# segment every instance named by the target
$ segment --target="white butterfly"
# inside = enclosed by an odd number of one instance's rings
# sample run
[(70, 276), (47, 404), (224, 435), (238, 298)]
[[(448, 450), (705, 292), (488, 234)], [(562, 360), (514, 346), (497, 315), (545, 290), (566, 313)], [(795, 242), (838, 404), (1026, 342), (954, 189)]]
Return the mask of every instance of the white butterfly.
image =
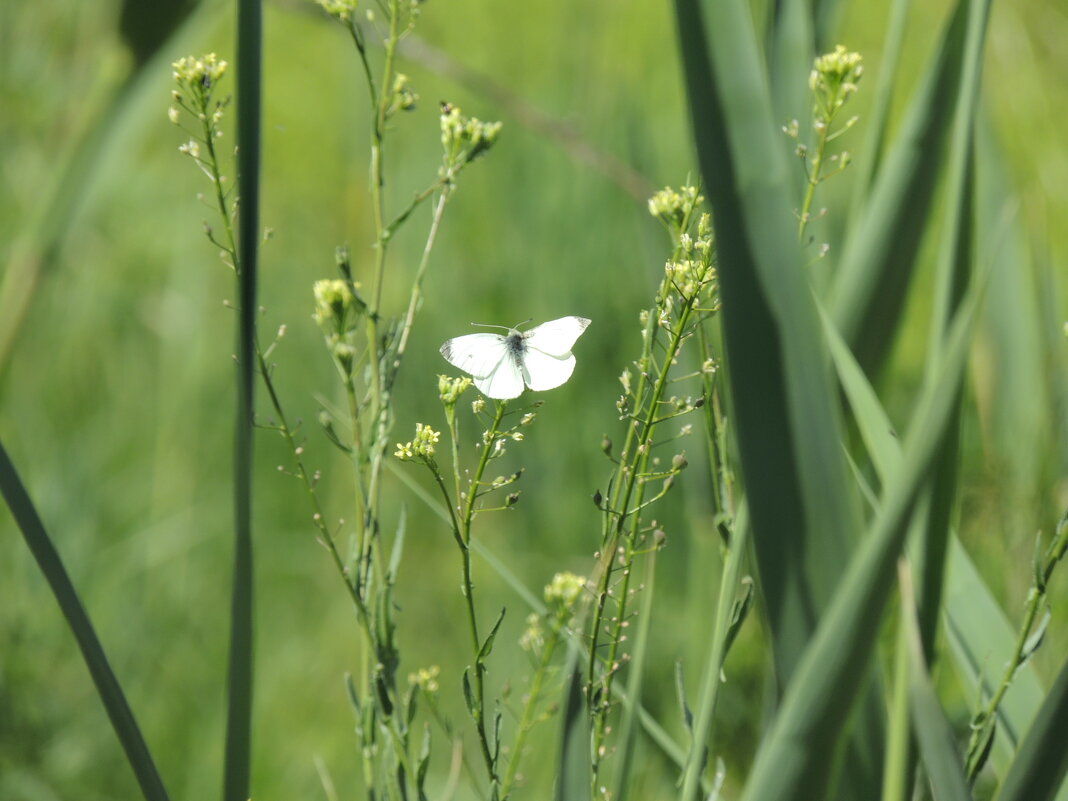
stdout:
[(570, 349), (590, 323), (590, 319), (569, 316), (547, 322), (525, 332), (512, 328), (507, 335), (488, 333), (476, 333), (450, 339), (441, 346), (440, 352), (447, 361), (471, 375), (477, 388), (488, 397), (498, 399), (512, 399), (522, 394), (525, 385), (535, 391), (549, 390), (565, 383), (573, 372), (576, 360)]

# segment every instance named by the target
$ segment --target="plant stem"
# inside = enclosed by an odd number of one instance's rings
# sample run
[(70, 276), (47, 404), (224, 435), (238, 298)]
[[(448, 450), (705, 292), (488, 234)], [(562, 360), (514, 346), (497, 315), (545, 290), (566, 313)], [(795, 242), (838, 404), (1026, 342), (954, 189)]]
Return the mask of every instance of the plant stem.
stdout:
[(549, 670), (556, 647), (560, 637), (560, 629), (565, 625), (565, 621), (557, 619), (553, 623), (552, 631), (544, 646), (539, 664), (533, 677), (530, 690), (520, 719), (512, 752), (501, 784), (500, 799), (506, 801), (513, 786), (527, 737), (534, 723), (534, 716), (541, 693), (544, 680)]
[(803, 241), (806, 228), (808, 224), (816, 187), (820, 182), (820, 174), (826, 146), (830, 122), (829, 120), (817, 128), (817, 144), (809, 172), (805, 194), (801, 209), (798, 230), (798, 241)]
[(474, 714), (481, 749), (491, 786), (494, 790), (499, 782), (494, 759), (486, 732), (484, 706), (484, 667), (480, 655), (482, 645), (478, 631), (477, 618), (474, 602), (470, 548), (471, 538), (471, 526), (475, 511), (475, 503), (482, 478), (491, 455), (496, 446), (499, 427), (507, 408), (507, 401), (501, 401), (497, 403), (494, 420), (486, 435), (477, 467), (468, 488), (467, 497), (463, 506), (459, 534), (459, 540), (461, 544), (463, 593), (465, 598), (474, 664), (475, 699)]
[[(1046, 552), (1043, 565), (1037, 569), (1033, 584), (1028, 593), (1024, 621), (1019, 631), (1012, 656), (1007, 663), (999, 685), (987, 705), (977, 718), (985, 723), (991, 721), (1021, 664), (1025, 661), (1024, 654), (1039, 610), (1047, 595), (1048, 583), (1057, 564), (1068, 550), (1068, 511), (1058, 524), (1054, 541)], [(983, 726), (976, 726), (969, 741), (967, 764), (967, 779), (970, 784), (974, 782), (984, 762), (972, 758), (982, 742)]]
[[(689, 321), (692, 310), (690, 299), (685, 299), (665, 354), (663, 366), (654, 384), (641, 434), (638, 439), (635, 462), (629, 466), (620, 505), (614, 509), (618, 517), (616, 529), (611, 538), (611, 547), (606, 549), (594, 618), (593, 643), (591, 648), (590, 689), (592, 698), (592, 678), (596, 657), (595, 648), (606, 605), (615, 554), (628, 514), (628, 509), (637, 485), (637, 497), (621, 560), (623, 564), (623, 586), (618, 598), (619, 609), (609, 641), (609, 651), (603, 683), (603, 693), (596, 712), (591, 757), (591, 786), (596, 790), (612, 693), (612, 687), (621, 635), (626, 618), (626, 607), (635, 547), (641, 520), (637, 510), (641, 506), (645, 484), (636, 480), (647, 472), (652, 449), (652, 438), (656, 425), (656, 413), (667, 383), (671, 365), (679, 352)], [(628, 431), (628, 442), (632, 442)]]

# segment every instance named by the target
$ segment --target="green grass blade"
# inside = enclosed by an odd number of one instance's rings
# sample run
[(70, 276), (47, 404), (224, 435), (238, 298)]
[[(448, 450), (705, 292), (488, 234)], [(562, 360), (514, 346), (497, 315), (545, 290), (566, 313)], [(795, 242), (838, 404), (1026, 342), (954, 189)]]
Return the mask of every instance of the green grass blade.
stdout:
[(910, 0), (891, 0), (890, 15), (882, 50), (882, 58), (879, 65), (878, 80), (871, 109), (863, 120), (866, 133), (863, 145), (856, 157), (856, 171), (853, 176), (854, 188), (853, 201), (851, 205), (851, 222), (856, 223), (856, 218), (866, 202), (873, 178), (880, 166), (888, 128), (887, 121), (896, 81), (899, 60), (902, 50)]
[(837, 579), (859, 520), (855, 492), (840, 448), (841, 426), (823, 355), (818, 321), (800, 262), (784, 153), (772, 120), (770, 102), (747, 7), (737, 1), (706, 4), (708, 44), (705, 40), (705, 16), (697, 0), (677, 0), (678, 21), (699, 160), (715, 218), (723, 310), (725, 348), (732, 380), (733, 412), (752, 518), (754, 538), (776, 644), (776, 660), (782, 680), (787, 680)]
[(81, 602), (59, 555), (40, 518), (5, 449), (0, 443), (0, 489), (24, 538), (73, 633), (95, 686), (146, 801), (167, 801), (168, 795), (135, 718), (84, 607)]
[(1058, 797), (1058, 789), (1065, 783), (1068, 776), (1068, 750), (1065, 746), (1065, 733), (1068, 729), (1068, 661), (1066, 661), (1044, 702), (1039, 713), (1023, 741), (997, 797), (997, 801), (1050, 801)]
[(237, 154), (241, 208), (238, 223), (239, 276), (239, 325), (237, 349), (237, 400), (234, 467), (235, 553), (232, 594), (231, 627), (227, 693), (228, 703), (223, 792), (223, 801), (246, 801), (250, 796), (251, 744), (253, 681), (253, 553), (251, 523), (254, 413), (254, 367), (256, 359), (257, 249), (259, 238), (259, 181), (261, 123), (262, 6), (260, 0), (239, 0), (237, 28)]
[[(796, 118), (802, 130), (808, 130), (811, 118), (811, 95), (807, 84), (815, 55), (812, 13), (809, 0), (782, 0), (775, 3), (768, 35), (768, 65), (771, 87), (774, 121), (779, 127)], [(803, 194), (804, 174), (800, 169), (791, 172), (792, 187), (798, 198)]]
[(833, 600), (799, 666), (779, 712), (757, 756), (742, 801), (800, 801), (824, 796), (837, 741), (861, 686), (878, 633), (877, 622), (891, 591), (897, 557), (904, 543), (909, 518), (936, 457), (938, 445), (950, 421), (962, 378), (979, 294), (974, 288), (955, 322), (942, 361), (943, 369), (939, 381), (926, 384), (906, 441), (902, 466), (886, 482), (882, 503)]
[[(841, 575), (852, 543), (861, 528), (858, 497), (840, 446), (842, 435), (837, 399), (830, 384), (818, 319), (801, 262), (786, 153), (772, 115), (771, 102), (748, 7), (746, 3), (676, 0), (677, 20), (698, 157), (716, 228), (726, 358), (731, 378), (732, 410), (750, 511), (757, 560), (771, 626), (778, 687), (786, 686)], [(870, 797), (878, 783), (881, 709), (873, 695), (858, 719), (860, 747), (843, 762), (852, 775), (842, 790)]]
[(557, 779), (554, 797), (557, 801), (582, 801), (590, 798), (590, 741), (589, 720), (586, 710), (582, 684), (584, 672), (579, 667), (581, 660), (578, 646), (572, 645), (569, 651), (566, 667), (569, 678), (561, 720), (562, 730), (556, 775)]
[[(1009, 661), (1016, 635), (1005, 614), (957, 538), (951, 535), (947, 557), (947, 566), (942, 603), (946, 626), (946, 635), (955, 667), (968, 697), (977, 697), (981, 688), (988, 698), (993, 691), (992, 679), (996, 680), (997, 667)], [(824, 313), (825, 330), (840, 382), (854, 415), (860, 433), (879, 479), (885, 483), (899, 467), (902, 458), (900, 442), (872, 387), (828, 315)], [(1021, 667), (998, 709), (997, 733), (991, 758), (999, 776), (1004, 774), (1020, 739), (1042, 702), (1043, 688), (1031, 663)], [(1058, 801), (1068, 801), (1067, 793)]]
[(931, 681), (922, 638), (921, 626), (910, 571), (899, 565), (905, 645), (909, 656), (909, 691), (914, 729), (923, 761), (927, 769), (934, 801), (972, 801), (972, 795), (965, 777), (954, 733), (946, 717)]
[(940, 44), (940, 49), (909, 109), (895, 143), (883, 160), (869, 199), (859, 219), (844, 242), (835, 280), (830, 293), (829, 310), (846, 340), (869, 375), (878, 370), (893, 341), (915, 269), (920, 244), (928, 227), (936, 186), (943, 172), (941, 165), (945, 142), (953, 117), (953, 101), (958, 95), (964, 54), (968, 0), (960, 0)]

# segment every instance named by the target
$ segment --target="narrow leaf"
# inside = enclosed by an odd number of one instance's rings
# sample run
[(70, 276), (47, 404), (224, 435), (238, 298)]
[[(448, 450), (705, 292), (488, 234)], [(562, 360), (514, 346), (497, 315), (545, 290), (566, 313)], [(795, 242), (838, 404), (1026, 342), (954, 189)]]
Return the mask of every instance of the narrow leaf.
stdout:
[(146, 801), (167, 801), (168, 796), (143, 736), (91, 622), (56, 549), (41, 520), (5, 449), (0, 443), (0, 489), (24, 538), (73, 633), (97, 691)]
[(228, 700), (222, 801), (246, 801), (250, 797), (251, 745), (253, 682), (253, 552), (251, 527), (254, 413), (254, 367), (256, 360), (257, 275), (258, 269), (261, 96), (262, 9), (260, 0), (238, 0), (237, 39), (237, 158), (241, 211), (238, 217), (239, 274), (238, 283), (239, 308), (236, 369), (237, 395), (234, 453), (235, 552), (233, 574), (227, 695)]
[(927, 383), (908, 435), (902, 467), (887, 481), (882, 503), (859, 550), (850, 561), (849, 569), (801, 662), (771, 728), (760, 749), (742, 797), (744, 801), (795, 801), (823, 797), (836, 742), (860, 687), (878, 632), (877, 624), (892, 587), (896, 560), (904, 542), (908, 522), (918, 496), (937, 454), (937, 446), (950, 419), (962, 377), (979, 294), (974, 288), (952, 328), (939, 381)]

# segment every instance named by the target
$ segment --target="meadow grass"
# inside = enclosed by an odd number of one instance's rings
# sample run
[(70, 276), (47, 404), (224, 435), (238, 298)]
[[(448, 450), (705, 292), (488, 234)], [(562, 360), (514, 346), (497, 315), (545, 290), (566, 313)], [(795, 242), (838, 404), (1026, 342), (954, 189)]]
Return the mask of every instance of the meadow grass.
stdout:
[[(509, 117), (490, 158), (463, 176), (426, 262), (440, 164), (438, 98), (495, 119), (484, 84), (457, 85), (401, 54), (393, 56), (421, 97), (385, 137), (385, 205), (368, 192), (367, 159), (384, 127), (370, 122), (360, 59), (343, 30), (302, 9), (267, 7), (262, 221), (276, 232), (263, 246), (260, 384), (257, 419), (272, 431), (256, 433), (257, 650), (251, 772), (253, 797), (364, 793), (364, 785), (425, 787), (430, 797), (587, 797), (686, 798), (720, 789), (721, 797), (823, 797), (804, 771), (826, 771), (829, 755), (795, 766), (774, 756), (786, 724), (763, 730), (780, 697), (816, 754), (829, 754), (838, 738), (823, 734), (848, 709), (784, 687), (787, 675), (820, 673), (833, 663), (807, 656), (809, 642), (834, 641), (790, 596), (804, 582), (830, 575), (814, 592), (845, 631), (859, 624), (884, 673), (874, 696), (892, 707), (882, 798), (905, 797), (915, 761), (909, 719), (936, 792), (959, 798), (970, 715), (984, 708), (974, 738), (983, 745), (1009, 656), (982, 644), (981, 589), (950, 538), (945, 598), (930, 602), (921, 552), (940, 577), (938, 547), (911, 533), (916, 609), (902, 602), (901, 633), (872, 606), (831, 605), (848, 548), (828, 559), (780, 541), (798, 559), (778, 565), (767, 522), (769, 502), (789, 517), (781, 470), (752, 455), (743, 362), (712, 317), (677, 367), (694, 388), (675, 393), (696, 433), (678, 444), (691, 467), (616, 464), (606, 485), (605, 456), (635, 458), (620, 412), (640, 423), (656, 419), (617, 405), (621, 369), (638, 382), (665, 295), (660, 264), (680, 259), (640, 202), (589, 166), (561, 121), (556, 140)], [(6, 8), (7, 31), (39, 32), (77, 64), (90, 53), (108, 57), (96, 88), (58, 81), (22, 48), (9, 49), (3, 91), (28, 111), (12, 145), (4, 304), (32, 297), (3, 366), (3, 434), (132, 702), (172, 798), (217, 793), (222, 765), (240, 774), (247, 762), (221, 756), (229, 572), (232, 313), (219, 300), (249, 310), (196, 232), (216, 211), (188, 203), (194, 179), (178, 168), (160, 109), (166, 65), (189, 50), (232, 50), (208, 6), (136, 72), (124, 106), (101, 101), (125, 67), (103, 17), (75, 35), (66, 20)], [(868, 519), (887, 497), (905, 503), (918, 489), (895, 480), (908, 425), (923, 377), (952, 375), (940, 342), (953, 314), (957, 268), (988, 274), (969, 389), (958, 399), (960, 469), (948, 475), (948, 501), (922, 500), (941, 535), (953, 525), (993, 592), (999, 640), (1025, 654), (1036, 641), (1021, 620), (1040, 622), (1047, 592), (1053, 611), (1046, 644), (1014, 679), (976, 795), (1029, 798), (1056, 755), (1013, 770), (1026, 722), (1063, 658), (1063, 587), (1046, 572), (1063, 496), (1063, 291), (1052, 263), (1064, 252), (1063, 231), (1048, 230), (1049, 257), (1035, 245), (1035, 222), (1063, 207), (1057, 183), (1029, 177), (1065, 169), (1051, 116), (1024, 137), (1016, 125), (1038, 107), (1057, 66), (1025, 61), (1007, 31), (1035, 24), (1026, 7), (993, 10), (988, 58), (1026, 72), (986, 69), (995, 134), (964, 128), (957, 94), (935, 95), (951, 148), (916, 172), (924, 193), (940, 193), (913, 249), (917, 278), (897, 321), (861, 348), (833, 288), (849, 236), (864, 225), (858, 175), (878, 186), (869, 96), (887, 103), (884, 166), (892, 157), (946, 10), (913, 9), (898, 82), (881, 73), (878, 12), (846, 8), (840, 34), (863, 53), (866, 73), (852, 105), (861, 120), (844, 139), (857, 162), (805, 201), (802, 169), (780, 127), (796, 116), (804, 138), (810, 99), (794, 97), (795, 114), (768, 116), (762, 135), (787, 169), (769, 202), (731, 201), (744, 232), (756, 213), (803, 228), (797, 275), (765, 293), (772, 299), (806, 270), (830, 293), (793, 335), (795, 347), (827, 337), (847, 405), (820, 422), (793, 404), (838, 397), (835, 386), (795, 391), (787, 369), (777, 455), (851, 447), (834, 513), (799, 504), (807, 523)], [(595, 26), (549, 3), (527, 11), (522, 25), (503, 37), (492, 14), (426, 7), (419, 32), (503, 87), (584, 129), (590, 142), (663, 185), (689, 173), (721, 220), (723, 182), (708, 174), (706, 124), (694, 126), (703, 172), (690, 158), (669, 14), (651, 9), (641, 24), (614, 13)], [(473, 320), (503, 322), (564, 314), (593, 317), (572, 381), (549, 394), (522, 443), (512, 440), (491, 475), (523, 473), (521, 501), (460, 531), (462, 560), (429, 476), (389, 461), (416, 419), (441, 427), (437, 346)], [(2, 793), (16, 798), (132, 796), (136, 790), (39, 574), (15, 535), (4, 567)], [(377, 354), (386, 319), (420, 307), (392, 386), (345, 365), (359, 338)], [(30, 193), (55, 181), (47, 147), (58, 150), (102, 125), (77, 194)], [(544, 606), (537, 588), (568, 572), (591, 579), (577, 618)], [(616, 493), (643, 470), (671, 491), (639, 517)], [(816, 49), (771, 58), (774, 36), (746, 62), (794, 66), (782, 86), (805, 84)], [(386, 247), (370, 248), (414, 193), (435, 189)], [(736, 501), (762, 484), (769, 494), (753, 513), (756, 558), (747, 554), (745, 510)], [(322, 292), (315, 331), (313, 280), (341, 281), (342, 320)], [(556, 59), (550, 44), (563, 26), (583, 43)], [(478, 454), (467, 391), (462, 453)], [(888, 588), (898, 569), (883, 558), (877, 580), (854, 585)], [(1001, 154), (1024, 186), (1015, 212)], [(388, 47), (366, 50), (373, 75), (390, 59)], [(352, 432), (368, 432), (354, 482)], [(775, 762), (778, 786), (759, 785), (762, 760)], [(950, 52), (974, 66), (975, 35)], [(23, 133), (79, 118), (36, 143)], [(340, 450), (319, 430), (320, 410), (327, 409)], [(559, 770), (586, 762), (573, 784), (553, 781)], [(455, 504), (466, 474), (442, 476)], [(436, 728), (424, 775), (423, 721)], [(1044, 531), (1037, 571), (1029, 567), (1036, 529)], [(116, 158), (133, 141), (138, 174)], [(373, 313), (353, 312), (357, 280)], [(394, 658), (381, 701), (376, 669)], [(820, 488), (801, 470), (801, 497)], [(929, 719), (936, 690), (948, 712)], [(458, 32), (478, 47), (455, 51)], [(887, 517), (886, 537), (905, 536)]]

